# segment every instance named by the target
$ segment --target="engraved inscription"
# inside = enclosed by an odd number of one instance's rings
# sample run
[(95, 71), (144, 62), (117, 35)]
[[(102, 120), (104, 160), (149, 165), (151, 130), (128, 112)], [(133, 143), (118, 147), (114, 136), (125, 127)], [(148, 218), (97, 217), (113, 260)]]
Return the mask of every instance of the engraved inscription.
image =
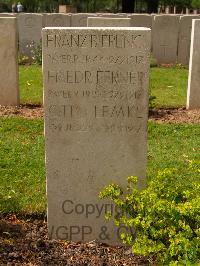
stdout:
[(110, 106), (106, 105), (96, 106), (96, 104), (94, 108), (95, 110), (95, 118), (107, 117), (111, 118), (115, 118), (132, 117), (133, 113), (134, 109), (135, 111), (135, 106), (116, 106), (118, 105)]
[(142, 95), (142, 90), (135, 91), (134, 88), (129, 90), (116, 90), (118, 89), (108, 90), (104, 89), (100, 90), (101, 89), (97, 90), (90, 89), (82, 90), (78, 88), (70, 89), (66, 89), (64, 88), (60, 90), (56, 89), (49, 89), (48, 91), (48, 95), (49, 97), (60, 98), (68, 99), (79, 98), (96, 99), (100, 98), (104, 100), (106, 99), (117, 100), (130, 100), (139, 99)]
[(121, 65), (122, 64), (144, 64), (144, 55), (128, 56), (118, 56), (112, 55), (108, 56), (98, 55), (87, 55), (67, 54), (62, 54), (55, 52), (48, 54), (49, 63), (53, 64), (84, 64), (101, 63)]
[(138, 48), (141, 46), (142, 40), (142, 36), (141, 34), (128, 36), (121, 34), (120, 35), (114, 34), (103, 34), (99, 35), (91, 34), (79, 34), (75, 35), (71, 34), (65, 34), (61, 35), (57, 34), (47, 34), (46, 37), (46, 47), (53, 48), (65, 48), (63, 49), (70, 48)]
[(91, 71), (87, 70), (83, 71), (76, 70), (76, 71), (67, 70), (63, 71), (64, 70), (57, 71), (49, 70), (47, 74), (47, 78), (49, 83), (53, 84), (54, 83), (76, 84), (82, 84), (80, 83), (89, 84), (136, 84), (137, 77), (137, 73), (135, 72), (128, 71), (128, 72), (117, 71), (103, 70)]
[(57, 18), (53, 18), (52, 23), (52, 25), (57, 26), (63, 26), (64, 24), (64, 22), (62, 18), (56, 17)]
[(34, 26), (35, 22), (34, 18), (30, 17), (26, 17), (24, 21), (25, 28), (26, 27), (31, 28)]
[(91, 132), (96, 133), (94, 132), (109, 134), (139, 134), (142, 129), (143, 125), (142, 121), (139, 121), (144, 117), (136, 117), (139, 122), (136, 123), (126, 122), (124, 124), (120, 123), (109, 122), (105, 122), (101, 124), (90, 123), (86, 122), (76, 122), (68, 123), (60, 122), (56, 119), (50, 119), (48, 123), (48, 127), (51, 132), (54, 133), (62, 132), (69, 133), (76, 132), (87, 133)]
[(87, 110), (87, 109), (82, 107), (78, 105), (72, 105), (68, 104), (70, 105), (51, 105), (49, 108), (49, 113), (51, 117), (59, 117), (66, 118), (64, 117), (73, 118), (77, 118), (84, 117), (88, 115), (90, 115), (90, 117), (97, 118), (121, 118), (119, 119), (126, 118), (124, 117), (129, 118), (133, 117), (138, 110), (139, 109), (137, 106), (133, 105), (94, 105), (92, 109), (91, 108)]

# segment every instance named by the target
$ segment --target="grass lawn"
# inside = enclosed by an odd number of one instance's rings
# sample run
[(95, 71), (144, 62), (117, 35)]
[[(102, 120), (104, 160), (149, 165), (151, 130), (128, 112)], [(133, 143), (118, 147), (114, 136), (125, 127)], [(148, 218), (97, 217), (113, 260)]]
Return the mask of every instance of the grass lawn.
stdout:
[[(186, 102), (187, 82), (188, 74), (188, 70), (175, 67), (169, 68), (160, 68), (156, 67), (151, 69), (150, 76), (150, 83), (151, 95), (156, 96), (155, 103), (156, 107), (180, 107), (185, 106)], [(31, 66), (20, 66), (20, 83), (21, 103), (41, 104), (43, 96), (42, 83), (42, 73), (41, 66), (33, 65)]]
[(23, 104), (27, 103), (30, 104), (41, 104), (43, 101), (43, 87), (42, 74), (42, 70), (41, 66), (33, 65), (29, 66), (20, 66), (19, 68), (20, 92), (20, 102)]
[(43, 120), (28, 120), (20, 118), (6, 119), (0, 118), (0, 175), (1, 179), (0, 186), (0, 212), (24, 212), (28, 213), (35, 212), (44, 212), (46, 203), (45, 194), (45, 180), (44, 157)]
[[(11, 118), (7, 119), (1, 118), (0, 121), (0, 175), (1, 179), (0, 186), (0, 211), (5, 213), (12, 212), (23, 214), (31, 213), (46, 214), (45, 180), (44, 157), (43, 121), (38, 119), (32, 120), (28, 120), (20, 118)], [(200, 133), (200, 125), (186, 125), (160, 124), (149, 122), (148, 165), (148, 177), (155, 175), (159, 169), (170, 168), (177, 168), (179, 171), (184, 172), (187, 164), (187, 159), (196, 159), (200, 160), (200, 156), (198, 148), (200, 145), (199, 131)]]
[(187, 88), (188, 74), (188, 70), (186, 69), (174, 67), (169, 68), (165, 68), (155, 67), (156, 68), (151, 68), (150, 77), (150, 85), (151, 95), (155, 96), (156, 97), (155, 102), (156, 107), (182, 107), (186, 105)]

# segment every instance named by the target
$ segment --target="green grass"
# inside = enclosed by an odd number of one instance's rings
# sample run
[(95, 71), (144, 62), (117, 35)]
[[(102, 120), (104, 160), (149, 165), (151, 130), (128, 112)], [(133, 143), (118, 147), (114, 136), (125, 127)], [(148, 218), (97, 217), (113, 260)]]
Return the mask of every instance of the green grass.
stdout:
[(196, 160), (200, 161), (200, 149), (199, 151), (200, 143), (200, 124), (167, 124), (149, 123), (148, 144), (148, 175), (151, 176), (156, 174), (160, 170), (167, 168), (177, 168), (183, 175), (187, 168), (188, 164), (188, 160)]
[[(187, 82), (188, 74), (188, 70), (175, 67), (171, 68), (151, 68), (150, 77), (150, 83), (151, 95), (156, 96), (156, 100), (155, 101), (156, 107), (180, 107), (185, 106), (186, 102)], [(41, 66), (34, 65), (30, 66), (20, 66), (20, 83), (21, 103), (38, 104), (42, 104), (43, 100), (42, 77), (42, 73)]]
[(25, 103), (32, 104), (42, 104), (43, 100), (43, 90), (42, 71), (41, 66), (36, 65), (33, 65), (29, 66), (20, 66), (19, 69), (20, 90), (20, 103), (25, 104)]
[[(11, 118), (7, 119), (1, 118), (0, 121), (0, 205), (0, 212), (8, 213), (13, 212), (21, 214), (29, 214), (33, 213), (42, 214), (46, 214), (45, 170), (44, 165), (44, 149), (43, 120), (28, 120), (20, 118)], [(177, 168), (180, 172), (184, 172), (187, 167), (187, 160), (190, 159), (200, 160), (200, 156), (198, 148), (200, 145), (199, 131), (200, 133), (200, 125), (190, 125), (184, 124), (180, 125), (166, 124), (157, 124), (150, 121), (149, 126), (148, 146), (149, 144), (148, 161), (148, 175), (151, 176), (156, 174), (159, 169), (170, 168)]]
[(40, 120), (27, 120), (20, 118), (5, 119), (1, 118), (0, 123), (0, 180), (1, 178), (0, 187), (0, 212), (33, 213), (44, 212), (46, 202), (45, 195), (45, 181), (44, 158), (43, 122)]
[(182, 107), (186, 105), (187, 86), (188, 74), (188, 70), (186, 69), (174, 67), (170, 68), (154, 67), (156, 68), (151, 68), (150, 77), (150, 85), (151, 95), (155, 96), (156, 97), (155, 104), (156, 107), (171, 107)]

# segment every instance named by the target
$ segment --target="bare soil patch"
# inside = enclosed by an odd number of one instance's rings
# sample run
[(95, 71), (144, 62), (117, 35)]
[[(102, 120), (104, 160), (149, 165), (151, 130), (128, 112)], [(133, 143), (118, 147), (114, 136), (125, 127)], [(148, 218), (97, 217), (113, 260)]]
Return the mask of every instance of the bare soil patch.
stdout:
[(19, 107), (11, 106), (0, 106), (0, 117), (7, 117), (5, 118), (12, 117), (21, 117), (29, 119), (40, 118), (42, 118), (44, 115), (44, 111), (42, 106), (40, 105), (35, 105), (28, 104), (24, 105), (20, 105)]
[(38, 219), (18, 220), (15, 215), (10, 217), (4, 218), (0, 220), (0, 265), (23, 265), (36, 266), (53, 265), (82, 266), (123, 266), (149, 265), (148, 259), (140, 256), (134, 256), (131, 252), (130, 248), (124, 247), (113, 247), (93, 241), (88, 243), (75, 243), (63, 241), (49, 240), (47, 233), (47, 225), (45, 220)]
[[(191, 110), (187, 110), (184, 108), (170, 109), (166, 109), (162, 108), (164, 109), (154, 109), (149, 111), (149, 120), (151, 121), (155, 121), (161, 123), (196, 123), (194, 124), (200, 123), (200, 109)], [(43, 118), (44, 114), (44, 111), (42, 106), (38, 105), (21, 105), (18, 107), (8, 107), (0, 106), (0, 117), (21, 117), (29, 119), (39, 118)]]
[(188, 110), (187, 110), (184, 108), (179, 108), (177, 109), (156, 109), (150, 110), (149, 115), (149, 120), (152, 121), (156, 121), (160, 123), (181, 123), (196, 124), (200, 123), (200, 109)]

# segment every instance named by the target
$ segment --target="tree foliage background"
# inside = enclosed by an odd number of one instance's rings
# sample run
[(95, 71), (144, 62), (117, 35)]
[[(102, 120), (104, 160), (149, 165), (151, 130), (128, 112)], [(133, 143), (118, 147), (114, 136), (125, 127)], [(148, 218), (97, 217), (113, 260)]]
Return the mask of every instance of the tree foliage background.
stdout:
[(96, 12), (101, 11), (118, 12), (122, 10), (124, 4), (130, 8), (137, 4), (147, 6), (147, 10), (149, 13), (154, 12), (157, 10), (158, 5), (167, 6), (177, 6), (182, 8), (187, 7), (200, 8), (200, 0), (20, 0), (0, 0), (0, 11), (11, 11), (11, 7), (13, 3), (21, 2), (24, 7), (24, 12), (57, 12), (59, 4), (73, 5), (77, 7), (78, 12)]
[[(100, 10), (107, 10), (113, 12), (117, 12), (119, 8), (120, 1), (118, 0), (22, 0), (20, 1), (24, 8), (24, 11), (29, 12), (55, 12), (58, 10), (58, 6), (63, 4), (68, 5), (72, 5), (77, 7), (78, 11), (83, 12), (96, 12)], [(2, 0), (1, 2), (0, 0), (0, 4), (6, 4), (11, 11), (11, 7), (13, 3), (17, 3), (19, 1), (9, 0)]]

